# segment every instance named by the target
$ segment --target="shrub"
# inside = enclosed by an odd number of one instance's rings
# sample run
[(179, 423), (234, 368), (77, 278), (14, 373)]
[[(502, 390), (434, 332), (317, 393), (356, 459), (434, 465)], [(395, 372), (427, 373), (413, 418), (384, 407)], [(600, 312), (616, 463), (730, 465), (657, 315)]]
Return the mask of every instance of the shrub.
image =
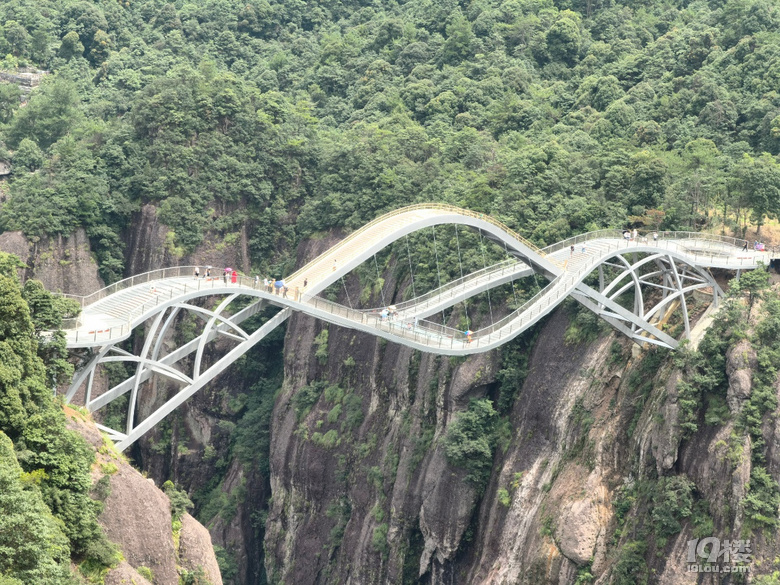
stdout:
[(323, 329), (314, 339), (314, 343), (317, 348), (314, 354), (320, 364), (323, 365), (327, 364), (328, 358), (328, 341), (329, 333), (327, 329)]
[(458, 415), (448, 427), (444, 442), (446, 457), (451, 464), (468, 470), (467, 480), (482, 488), (489, 477), (492, 466), (493, 452), (496, 442), (496, 425), (498, 417), (491, 400), (486, 399), (476, 400), (471, 401), (468, 409)]

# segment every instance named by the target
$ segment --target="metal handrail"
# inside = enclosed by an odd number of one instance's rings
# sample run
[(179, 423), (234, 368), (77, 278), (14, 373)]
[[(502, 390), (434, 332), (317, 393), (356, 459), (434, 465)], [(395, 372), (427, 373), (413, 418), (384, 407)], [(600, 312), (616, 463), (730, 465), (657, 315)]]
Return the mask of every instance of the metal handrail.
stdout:
[(78, 300), (83, 308), (116, 292), (136, 285), (167, 278), (181, 277), (184, 270), (189, 275), (193, 275), (195, 268), (204, 268), (201, 266), (179, 266), (175, 267), (162, 268), (132, 276), (121, 280), (87, 295), (77, 295), (61, 293), (63, 297)]
[[(406, 337), (423, 335), (426, 344), (433, 345), (435, 336), (446, 338), (451, 345), (461, 335), (463, 343), (468, 343), (462, 331), (426, 320), (394, 322), (390, 320), (383, 321), (380, 314), (348, 308), (312, 295), (297, 295), (296, 301), (310, 304), (364, 323), (373, 318), (375, 327)], [(472, 333), (472, 340), (478, 344), (498, 331), (500, 339), (506, 326), (519, 318), (519, 322), (509, 326), (509, 334), (558, 300), (565, 291), (559, 291), (554, 298), (551, 293), (546, 303), (536, 303), (566, 279), (577, 280), (585, 270), (590, 270), (603, 257), (604, 253), (591, 256), (575, 272), (565, 271), (520, 307), (495, 323)], [(126, 336), (132, 328), (133, 321), (143, 316), (147, 310), (180, 294), (172, 288), (156, 295), (152, 286), (153, 299), (142, 299), (126, 311), (124, 324), (85, 332), (79, 330), (66, 332), (70, 339), (74, 334), (78, 343), (80, 336), (90, 337), (95, 341), (106, 341)], [(166, 279), (193, 275), (195, 266), (178, 266), (151, 271), (125, 279), (86, 296), (63, 295), (80, 301), (83, 308), (118, 291), (145, 283), (159, 283), (164, 288)], [(507, 260), (482, 269), (419, 297), (403, 303), (404, 308), (423, 302), (475, 279), (514, 267), (519, 263), (514, 260)], [(677, 240), (694, 239), (722, 243), (743, 248), (746, 240), (693, 232), (660, 232), (658, 246), (666, 248), (678, 244)], [(599, 230), (570, 238), (546, 248), (546, 253), (558, 251), (570, 245), (593, 239), (615, 239), (614, 243), (607, 240), (607, 252), (623, 249), (622, 234), (619, 230)], [(208, 287), (215, 288), (223, 283), (223, 277), (201, 277), (191, 283), (187, 280), (172, 283), (178, 288), (197, 290)], [(237, 282), (241, 287), (262, 288), (253, 277), (237, 276)], [(728, 265), (743, 266), (746, 259), (755, 264), (755, 257), (729, 258)], [(82, 318), (63, 319), (63, 326), (80, 327)], [(695, 260), (702, 256), (712, 258), (719, 255), (715, 251), (703, 254), (687, 251)], [(448, 343), (440, 338), (436, 343), (441, 347)], [(431, 206), (414, 206), (426, 210)], [(527, 318), (520, 318), (527, 311)], [(452, 206), (439, 206), (446, 209)]]
[[(725, 243), (741, 248), (750, 243), (745, 240), (732, 237), (702, 232), (678, 231), (660, 231), (650, 230), (637, 233), (644, 238), (649, 238), (653, 233), (657, 233), (659, 238), (664, 240), (673, 239), (694, 239), (714, 241)], [(573, 236), (561, 241), (550, 245), (541, 250), (546, 254), (550, 254), (570, 246), (586, 241), (608, 237), (612, 237), (622, 239), (624, 231), (616, 229), (603, 229), (584, 233)]]
[[(404, 310), (408, 307), (417, 305), (431, 298), (440, 296), (445, 292), (451, 290), (480, 278), (485, 275), (492, 275), (497, 272), (504, 273), (506, 268), (513, 266), (528, 266), (524, 262), (511, 259), (505, 259), (505, 260), (468, 274), (428, 292), (408, 300), (394, 303), (393, 304), (399, 312)], [(381, 311), (383, 307), (376, 307), (363, 310), (369, 312)]]
[[(439, 203), (419, 203), (394, 210), (376, 218), (355, 231), (327, 251), (329, 255), (337, 256), (339, 251), (359, 236), (379, 224), (395, 216), (415, 211), (440, 210), (483, 220), (498, 227), (541, 256), (545, 256), (544, 252), (537, 246), (498, 220), (486, 214), (478, 213), (447, 204)], [(288, 280), (292, 281), (299, 278), (312, 269), (320, 260), (319, 256), (289, 276)]]

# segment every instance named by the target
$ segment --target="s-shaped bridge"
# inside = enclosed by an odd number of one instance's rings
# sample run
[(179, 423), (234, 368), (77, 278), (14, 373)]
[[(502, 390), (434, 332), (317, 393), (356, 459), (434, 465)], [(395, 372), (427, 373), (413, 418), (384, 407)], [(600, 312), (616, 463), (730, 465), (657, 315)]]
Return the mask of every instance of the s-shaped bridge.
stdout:
[[(125, 433), (101, 426), (124, 450), (289, 317), (296, 310), (331, 323), (369, 333), (423, 351), (446, 355), (465, 355), (491, 350), (513, 339), (545, 316), (570, 295), (636, 342), (676, 348), (679, 342), (661, 329), (661, 324), (671, 311), (681, 308), (686, 337), (691, 331), (685, 295), (702, 289), (712, 295), (715, 305), (723, 293), (708, 269), (749, 270), (769, 261), (767, 252), (748, 251), (744, 240), (689, 232), (661, 232), (658, 241), (641, 238), (626, 240), (618, 230), (603, 230), (578, 236), (541, 249), (490, 216), (440, 204), (419, 204), (393, 211), (367, 224), (284, 280), (290, 291), (286, 297), (270, 291), (252, 278), (194, 278), (194, 267), (167, 268), (128, 278), (85, 297), (75, 297), (82, 306), (82, 314), (64, 325), (68, 348), (90, 348), (90, 357), (77, 373), (65, 397), (70, 402), (85, 383), (85, 407), (93, 412), (130, 392)], [(415, 231), (445, 223), (473, 227), (503, 247), (511, 259), (465, 276), (428, 293), (396, 306), (397, 315), (388, 320), (376, 311), (356, 310), (321, 298), (316, 295), (387, 246)], [(468, 334), (424, 318), (484, 291), (534, 273), (547, 277), (549, 284), (514, 311), (489, 326)], [(141, 385), (156, 373), (181, 385), (175, 395), (141, 422), (136, 421), (136, 405)], [(196, 338), (165, 354), (163, 340), (182, 310), (192, 312), (203, 321), (203, 329)], [(135, 374), (98, 396), (92, 394), (96, 366), (113, 362), (135, 364)], [(241, 323), (271, 303), (283, 309), (251, 334), (240, 327)], [(203, 351), (217, 337), (235, 340), (236, 346), (206, 368)], [(137, 327), (150, 321), (138, 356), (118, 346)], [(226, 310), (240, 295), (257, 299), (249, 306), (230, 315)], [(223, 297), (213, 310), (190, 302), (205, 296)], [(617, 301), (625, 293), (633, 293), (632, 310)], [(598, 290), (584, 281), (597, 271)], [(619, 273), (607, 282), (606, 274)]]

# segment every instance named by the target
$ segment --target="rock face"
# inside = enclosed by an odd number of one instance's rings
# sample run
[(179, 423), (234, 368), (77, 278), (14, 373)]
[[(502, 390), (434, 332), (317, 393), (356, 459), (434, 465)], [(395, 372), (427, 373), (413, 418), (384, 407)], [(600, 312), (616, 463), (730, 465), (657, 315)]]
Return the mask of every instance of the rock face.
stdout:
[(80, 295), (85, 295), (100, 289), (105, 285), (98, 275), (97, 265), (91, 254), (89, 241), (83, 229), (79, 228), (70, 236), (45, 237), (36, 242), (31, 242), (19, 232), (5, 232), (0, 235), (0, 250), (17, 255), (28, 268), (23, 271), (23, 278), (34, 278), (41, 281), (48, 290)]
[[(416, 582), (436, 584), (573, 584), (577, 582), (611, 583), (621, 555), (633, 542), (635, 531), (644, 526), (642, 565), (653, 582), (671, 584), (714, 583), (686, 571), (687, 541), (694, 538), (694, 523), (709, 513), (711, 535), (727, 539), (742, 532), (745, 521), (740, 507), (751, 477), (750, 438), (733, 443), (735, 419), (750, 392), (757, 354), (745, 341), (727, 355), (728, 404), (735, 418), (713, 427), (700, 422), (699, 431), (683, 442), (678, 389), (682, 374), (664, 354), (646, 349), (631, 357), (630, 342), (612, 333), (588, 344), (568, 345), (562, 340), (570, 318), (560, 309), (542, 325), (528, 360), (528, 373), (505, 420), (511, 432), (495, 452), (490, 479), (482, 490), (475, 488), (444, 454), (444, 440), (449, 426), (474, 397), (498, 398), (502, 363), (497, 351), (456, 361), (423, 354), (347, 330), (328, 326), (327, 361), (312, 357), (324, 324), (299, 314), (290, 319), (285, 343), (285, 383), (274, 409), (271, 451), (271, 500), (266, 527), (266, 564), (270, 581), (302, 584)], [(680, 530), (663, 541), (651, 526), (656, 520), (648, 506), (667, 507), (652, 494), (673, 477), (690, 480), (695, 500), (708, 501), (710, 510), (692, 520), (681, 519)], [(318, 380), (358, 396), (362, 415), (351, 428), (338, 413), (336, 393), (326, 387), (309, 409), (301, 409), (301, 395), (307, 396)], [(779, 474), (780, 426), (769, 422), (764, 429), (770, 473)], [(760, 557), (768, 562), (779, 553), (778, 545), (759, 535)], [(627, 494), (635, 494), (630, 512), (615, 506)], [(650, 488), (649, 495), (642, 496), (639, 482)]]
[(153, 481), (144, 477), (111, 448), (104, 446), (104, 438), (93, 424), (74, 411), (69, 411), (69, 426), (81, 434), (98, 453), (92, 479), (96, 482), (108, 476), (108, 488), (103, 511), (99, 519), (109, 540), (118, 545), (125, 560), (109, 572), (106, 581), (107, 585), (123, 584), (146, 585), (150, 582), (141, 573), (152, 574), (154, 585), (179, 585), (180, 568), (193, 572), (201, 569), (211, 585), (222, 585), (221, 576), (207, 529), (186, 513), (182, 516), (178, 550), (174, 538), (170, 502), (167, 496), (155, 486)]
[(178, 583), (178, 573), (176, 569), (176, 555), (171, 524), (170, 503), (167, 497), (151, 482), (127, 464), (119, 463), (117, 472), (111, 476), (110, 484), (111, 492), (105, 502), (105, 507), (100, 519), (109, 539), (120, 544), (123, 555), (132, 567), (147, 567), (152, 572), (156, 583), (174, 584)]
[[(236, 560), (227, 584), (254, 585), (264, 582), (263, 565), (269, 582), (305, 584), (335, 583), (526, 584), (609, 583), (614, 579), (622, 551), (637, 537), (649, 552), (640, 554), (653, 583), (717, 583), (686, 572), (686, 543), (703, 529), (695, 523), (706, 513), (711, 535), (725, 539), (741, 533), (746, 524), (742, 507), (753, 472), (750, 437), (735, 440), (737, 419), (752, 394), (758, 355), (747, 340), (739, 343), (726, 356), (728, 416), (718, 425), (704, 424), (706, 405), (702, 405), (698, 432), (682, 440), (680, 373), (669, 360), (647, 350), (632, 353), (629, 342), (617, 335), (603, 335), (594, 342), (569, 345), (563, 339), (570, 317), (560, 308), (540, 325), (536, 341), (458, 360), (432, 356), (296, 314), (288, 321), (283, 350), (276, 347), (285, 377), (272, 409), (269, 474), (236, 459), (220, 459), (232, 443), (231, 402), (248, 392), (254, 380), (231, 369), (195, 396), (135, 447), (134, 456), (158, 483), (170, 478), (193, 494), (211, 490), (232, 513), (216, 516), (209, 526), (210, 537)], [(103, 454), (115, 466), (103, 519), (109, 537), (119, 543), (127, 560), (108, 575), (107, 583), (148, 583), (141, 573), (151, 570), (155, 585), (178, 583), (179, 571), (202, 569), (212, 583), (222, 582), (206, 530), (185, 514), (176, 547), (167, 497), (126, 463)], [(465, 469), (453, 466), (446, 456), (445, 439), (452, 424), (474, 399), (489, 398), (497, 405), (506, 387), (505, 358), (528, 347), (527, 373), (502, 415), (499, 445), (494, 450), (489, 480), (475, 486)], [(18, 254), (30, 266), (25, 275), (41, 278), (48, 287), (81, 294), (101, 287), (85, 235), (30, 243), (18, 233), (0, 233), (0, 249)], [(174, 264), (248, 265), (245, 248), (223, 245), (213, 235), (190, 257), (176, 258), (166, 246), (166, 228), (159, 223), (153, 205), (139, 210), (128, 238), (127, 273), (138, 273)], [(634, 536), (654, 520), (647, 502), (620, 507), (630, 493), (636, 501), (639, 485), (659, 487), (669, 477), (683, 477), (692, 482), (695, 500), (709, 502), (709, 511), (681, 521), (679, 531), (661, 540), (650, 530)], [(760, 438), (767, 446), (767, 470), (774, 479), (780, 475), (780, 423), (767, 419)], [(144, 389), (138, 411), (142, 417), (177, 389), (158, 380)], [(761, 535), (754, 546), (766, 568), (780, 553), (778, 544)], [(304, 242), (298, 264), (329, 247), (335, 238)], [(103, 439), (84, 423), (75, 423), (98, 450)], [(345, 284), (352, 299), (362, 294), (356, 277)], [(402, 288), (387, 275), (386, 291)], [(221, 473), (218, 485), (209, 479)]]
[(126, 275), (139, 274), (160, 268), (181, 265), (214, 266), (220, 270), (225, 267), (232, 267), (249, 272), (248, 252), (239, 245), (226, 245), (216, 233), (206, 232), (203, 243), (192, 253), (181, 257), (174, 255), (165, 240), (170, 230), (158, 220), (156, 206), (147, 203), (134, 216), (125, 238), (128, 243), (126, 250)]
[(154, 585), (140, 574), (130, 565), (126, 561), (122, 561), (116, 568), (111, 570), (106, 577), (105, 581), (105, 585)]
[(208, 530), (191, 516), (185, 513), (182, 517), (182, 525), (180, 535), (179, 554), (182, 566), (193, 573), (200, 568), (204, 571), (206, 577), (212, 585), (222, 585), (222, 578), (214, 554), (210, 535)]

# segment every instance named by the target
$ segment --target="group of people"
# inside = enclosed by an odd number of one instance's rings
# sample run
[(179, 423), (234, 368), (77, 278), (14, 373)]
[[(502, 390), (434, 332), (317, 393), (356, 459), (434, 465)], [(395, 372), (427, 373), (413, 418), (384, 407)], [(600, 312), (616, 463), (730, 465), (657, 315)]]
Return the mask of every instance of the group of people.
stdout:
[[(233, 284), (237, 283), (238, 275), (237, 271), (229, 267), (226, 267), (223, 272), (223, 281), (227, 284), (229, 280)], [(202, 276), (205, 279), (210, 280), (212, 267), (211, 266), (207, 266)], [(197, 279), (201, 277), (200, 267), (196, 266), (194, 270), (194, 277)]]
[[(766, 247), (765, 243), (755, 240), (753, 245), (753, 249), (756, 251), (766, 251)], [(748, 241), (745, 241), (745, 243), (742, 249), (742, 251), (747, 251), (748, 247)]]
[[(279, 278), (275, 280), (267, 277), (263, 279), (263, 287), (267, 292), (282, 296), (282, 298), (288, 298), (288, 293), (290, 290), (283, 279)], [(236, 270), (226, 267), (224, 270), (222, 278), (225, 284), (229, 283), (236, 284), (238, 281), (238, 274)], [(202, 277), (210, 280), (212, 267), (207, 265)], [(195, 267), (194, 272), (194, 276), (196, 279), (201, 277), (200, 267)], [(297, 286), (294, 291), (294, 296), (295, 300), (299, 300), (300, 296), (300, 291)], [(255, 289), (259, 286), (260, 277), (255, 275), (254, 280)], [(305, 291), (308, 284), (308, 278), (304, 278), (303, 287)]]
[(280, 278), (275, 279), (267, 278), (267, 277), (263, 279), (263, 287), (267, 292), (282, 296), (282, 298), (287, 298), (287, 294), (289, 290), (289, 288), (286, 284), (285, 280)]
[[(623, 230), (623, 237), (626, 242), (639, 240), (639, 235), (636, 228), (632, 231), (627, 229)], [(658, 232), (654, 230), (652, 237), (655, 244), (658, 240)], [(646, 235), (642, 240), (646, 242), (647, 240)]]
[(390, 307), (384, 308), (380, 311), (380, 317), (381, 321), (391, 321), (398, 316), (398, 312), (395, 306), (391, 305)]

